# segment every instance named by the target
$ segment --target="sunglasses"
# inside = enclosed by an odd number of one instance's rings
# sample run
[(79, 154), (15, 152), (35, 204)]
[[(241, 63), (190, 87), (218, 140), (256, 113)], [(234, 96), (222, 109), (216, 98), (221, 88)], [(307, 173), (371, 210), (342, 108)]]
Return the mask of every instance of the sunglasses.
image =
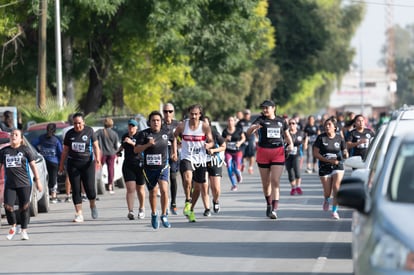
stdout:
[(171, 110), (163, 110), (164, 113), (172, 113), (175, 111)]

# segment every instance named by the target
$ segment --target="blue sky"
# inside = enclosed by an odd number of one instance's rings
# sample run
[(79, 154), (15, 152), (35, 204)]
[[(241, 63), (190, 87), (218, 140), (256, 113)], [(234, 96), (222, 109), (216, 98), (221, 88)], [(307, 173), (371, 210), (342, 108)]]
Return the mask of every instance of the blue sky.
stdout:
[[(385, 43), (386, 39), (385, 35), (386, 23), (386, 1), (393, 3), (393, 20), (394, 25), (397, 24), (404, 28), (406, 26), (414, 23), (414, 0), (365, 0), (367, 8), (367, 12), (364, 19), (352, 41), (352, 45), (357, 51), (357, 55), (354, 60), (358, 65), (362, 63), (362, 67), (366, 69), (378, 67), (378, 62), (382, 57), (381, 50)], [(348, 0), (351, 1), (360, 1), (358, 0)]]

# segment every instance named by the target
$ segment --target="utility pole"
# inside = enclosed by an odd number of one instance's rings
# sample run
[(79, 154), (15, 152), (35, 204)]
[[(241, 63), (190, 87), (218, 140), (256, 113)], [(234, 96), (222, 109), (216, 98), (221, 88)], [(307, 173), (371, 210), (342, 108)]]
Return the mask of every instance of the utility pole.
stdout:
[(390, 94), (391, 106), (393, 110), (396, 106), (397, 96), (397, 76), (395, 68), (395, 42), (393, 20), (394, 22), (393, 5), (394, 5), (393, 0), (387, 0), (386, 11), (386, 38), (387, 44), (386, 51), (386, 70), (388, 81), (388, 90)]
[(47, 25), (47, 0), (40, 0), (40, 4), (39, 8), (40, 12), (39, 33), (38, 57), (38, 75), (39, 79), (38, 90), (38, 100), (37, 104), (39, 108), (44, 109), (46, 104), (46, 52), (47, 54), (46, 47), (46, 43), (47, 31), (46, 33)]
[(61, 43), (60, 14), (60, 2), (59, 0), (55, 0), (55, 38), (56, 44), (55, 48), (56, 52), (56, 74), (57, 96), (57, 103), (60, 109), (63, 107), (63, 102), (62, 81), (62, 60)]

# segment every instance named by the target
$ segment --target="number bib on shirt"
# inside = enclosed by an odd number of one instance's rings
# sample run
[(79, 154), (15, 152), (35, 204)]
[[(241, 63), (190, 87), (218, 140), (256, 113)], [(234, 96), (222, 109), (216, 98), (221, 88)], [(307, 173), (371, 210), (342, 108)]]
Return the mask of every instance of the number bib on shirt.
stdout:
[(147, 154), (146, 157), (146, 164), (149, 165), (154, 165), (158, 166), (162, 164), (162, 155), (160, 154)]
[(267, 128), (267, 138), (280, 138), (281, 136), (280, 132), (280, 128)]
[(75, 152), (85, 152), (86, 147), (85, 144), (85, 143), (74, 142), (70, 145), (72, 145), (72, 150)]

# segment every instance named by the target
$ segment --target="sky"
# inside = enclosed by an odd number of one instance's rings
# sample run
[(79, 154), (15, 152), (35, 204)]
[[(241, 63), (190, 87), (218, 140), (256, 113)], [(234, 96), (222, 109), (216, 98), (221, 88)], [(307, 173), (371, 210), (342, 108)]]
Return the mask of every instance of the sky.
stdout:
[[(358, 66), (362, 63), (362, 68), (367, 69), (379, 67), (378, 63), (382, 56), (381, 49), (384, 47), (386, 40), (385, 32), (386, 28), (386, 3), (388, 2), (392, 3), (393, 9), (393, 25), (397, 24), (403, 28), (410, 24), (414, 24), (414, 0), (365, 0), (367, 9), (366, 14), (351, 43), (357, 52), (354, 61)], [(356, 2), (361, 0), (348, 0)]]

